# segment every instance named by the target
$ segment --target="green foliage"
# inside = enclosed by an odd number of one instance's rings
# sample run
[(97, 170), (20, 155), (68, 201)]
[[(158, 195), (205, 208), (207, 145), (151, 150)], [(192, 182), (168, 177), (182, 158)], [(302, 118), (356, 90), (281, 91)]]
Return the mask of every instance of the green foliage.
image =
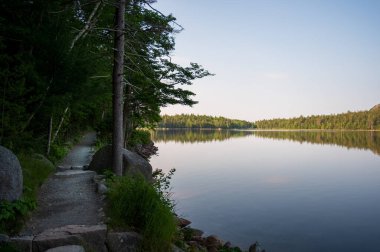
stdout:
[(168, 251), (175, 236), (176, 230), (176, 224), (171, 211), (171, 206), (162, 200), (162, 196), (157, 192), (155, 188), (141, 177), (113, 177), (109, 183), (109, 191), (107, 195), (108, 201), (107, 214), (110, 218), (110, 225), (115, 228), (126, 228), (138, 231), (144, 236), (143, 244), (143, 251)]
[(160, 169), (156, 169), (153, 173), (152, 175), (154, 180), (153, 186), (156, 190), (161, 199), (161, 201), (165, 203), (165, 205), (169, 206), (169, 207), (173, 212), (175, 204), (171, 198), (172, 194), (171, 193), (170, 181), (176, 170), (177, 169), (173, 168), (166, 174)]
[(376, 106), (371, 109), (372, 110), (355, 112), (350, 112), (334, 115), (323, 115), (309, 116), (305, 117), (301, 116), (296, 118), (284, 119), (274, 119), (257, 121), (256, 124), (259, 129), (327, 129), (362, 130), (380, 130), (380, 106)]
[(181, 114), (179, 115), (175, 115), (171, 116), (167, 115), (163, 115), (161, 121), (158, 125), (159, 128), (207, 128), (214, 129), (212, 128), (227, 129), (251, 129), (255, 128), (254, 123), (246, 121), (226, 118), (222, 117), (216, 117), (203, 115), (185, 114)]
[(67, 144), (60, 145), (56, 144), (53, 144), (50, 149), (49, 158), (55, 163), (56, 163), (64, 158), (70, 150), (70, 146)]
[(23, 221), (28, 212), (36, 207), (36, 204), (34, 200), (26, 199), (21, 199), (14, 202), (2, 201), (0, 203), (0, 233), (14, 234), (18, 232), (23, 223)]
[(143, 145), (148, 144), (151, 142), (151, 136), (150, 131), (146, 130), (134, 130), (131, 135), (130, 139), (128, 143), (131, 146), (135, 146), (139, 144)]
[(38, 154), (30, 155), (22, 154), (18, 156), (23, 172), (23, 181), (24, 189), (23, 196), (28, 199), (35, 200), (37, 196), (37, 192), (39, 188), (48, 176), (53, 172), (55, 168), (53, 164), (47, 159), (43, 156)]

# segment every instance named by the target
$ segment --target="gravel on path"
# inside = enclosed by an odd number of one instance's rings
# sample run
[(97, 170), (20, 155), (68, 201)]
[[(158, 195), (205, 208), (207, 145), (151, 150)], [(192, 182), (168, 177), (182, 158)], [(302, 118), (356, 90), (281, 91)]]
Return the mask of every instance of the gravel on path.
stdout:
[[(22, 232), (21, 235), (36, 235), (47, 229), (56, 228), (67, 225), (93, 225), (102, 224), (104, 220), (103, 206), (103, 202), (100, 194), (96, 193), (96, 186), (93, 180), (95, 172), (91, 171), (75, 170), (67, 170), (56, 173), (48, 178), (46, 182), (41, 186), (38, 198), (38, 206)], [(74, 147), (62, 162), (61, 165), (67, 167), (77, 167), (86, 165), (91, 161), (92, 147), (96, 139), (96, 135), (93, 131), (85, 135), (80, 143)]]

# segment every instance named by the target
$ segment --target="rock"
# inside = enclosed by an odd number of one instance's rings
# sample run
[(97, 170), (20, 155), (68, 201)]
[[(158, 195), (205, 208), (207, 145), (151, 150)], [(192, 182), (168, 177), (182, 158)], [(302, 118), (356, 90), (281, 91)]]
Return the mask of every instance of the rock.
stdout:
[(258, 252), (258, 242), (256, 242), (250, 246), (248, 251), (251, 252)]
[(100, 182), (97, 184), (97, 192), (101, 194), (106, 194), (108, 190), (108, 187), (104, 184)]
[[(123, 175), (128, 174), (132, 175), (141, 174), (147, 179), (145, 180), (152, 181), (152, 167), (149, 162), (139, 155), (135, 153), (125, 149), (124, 148), (122, 152), (123, 158)], [(97, 171), (95, 172), (100, 173), (103, 171), (112, 167), (112, 147), (113, 146), (109, 145), (102, 148), (96, 152), (88, 168), (90, 170)]]
[(185, 252), (183, 250), (176, 246), (177, 245), (172, 244), (172, 252)]
[(205, 233), (203, 231), (199, 229), (191, 228), (193, 237), (196, 236), (201, 236)]
[(140, 251), (139, 248), (140, 245), (142, 240), (142, 236), (140, 234), (133, 232), (109, 232), (107, 235), (107, 244), (109, 251), (110, 252), (117, 252), (121, 251), (126, 252), (131, 252)]
[(193, 241), (197, 241), (195, 242), (202, 243), (202, 245), (205, 239), (201, 236), (194, 236), (190, 239)]
[(32, 250), (32, 244), (34, 237), (35, 236), (22, 236), (18, 237), (11, 237), (10, 240), (10, 244), (14, 247), (20, 251), (27, 252), (31, 252)]
[(67, 170), (65, 171), (57, 172), (53, 175), (59, 177), (75, 177), (80, 175), (84, 175), (93, 176), (96, 174), (94, 171), (90, 171), (86, 170), (87, 171), (79, 170)]
[(142, 145), (144, 144), (138, 144), (134, 147), (132, 151), (133, 151), (137, 153), (141, 156), (147, 160), (149, 160), (151, 156), (156, 155), (158, 151), (158, 147), (155, 146), (153, 141), (150, 141), (149, 143)]
[(71, 170), (84, 170), (83, 166), (71, 166)]
[(85, 251), (84, 247), (77, 245), (69, 245), (65, 246), (62, 246), (54, 248), (49, 249), (44, 252), (85, 252)]
[(211, 235), (207, 237), (205, 241), (205, 246), (206, 246), (208, 251), (217, 251), (221, 248), (223, 244), (221, 240), (216, 236), (215, 235)]
[(56, 171), (58, 172), (62, 172), (65, 171), (70, 170), (70, 167), (66, 166), (62, 166), (60, 165), (56, 167)]
[(21, 166), (17, 158), (13, 152), (6, 148), (0, 145), (0, 182), (1, 180), (0, 187), (0, 200), (4, 200), (11, 201), (17, 200), (21, 197), (23, 188), (23, 179)]
[(107, 229), (106, 225), (94, 225), (90, 226), (86, 225), (69, 225), (58, 228), (52, 229), (47, 230), (36, 236), (33, 242), (33, 251), (39, 252), (43, 252), (51, 248), (55, 248), (60, 246), (73, 245), (78, 245), (86, 247), (86, 249), (90, 251), (104, 252), (108, 251), (105, 245)]
[(223, 246), (223, 248), (227, 248), (228, 249), (232, 247), (232, 246), (231, 242), (227, 241)]
[(10, 242), (9, 241), (9, 237), (8, 236), (4, 234), (0, 234), (0, 245), (3, 244)]
[(188, 219), (180, 218), (176, 217), (177, 222), (179, 227), (182, 228), (183, 228), (191, 224), (191, 221), (187, 220)]

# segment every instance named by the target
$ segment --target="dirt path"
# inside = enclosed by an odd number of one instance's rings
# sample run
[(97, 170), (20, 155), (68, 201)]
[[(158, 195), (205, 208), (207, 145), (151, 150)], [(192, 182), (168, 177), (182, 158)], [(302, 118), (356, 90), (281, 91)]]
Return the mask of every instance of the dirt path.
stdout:
[(38, 206), (31, 218), (27, 223), (25, 229), (20, 233), (23, 235), (35, 235), (40, 233), (44, 230), (69, 225), (91, 225), (102, 224), (104, 216), (102, 207), (103, 203), (100, 195), (96, 193), (95, 186), (93, 179), (95, 173), (91, 171), (85, 171), (80, 168), (89, 163), (91, 159), (92, 145), (95, 143), (96, 135), (93, 131), (85, 135), (80, 143), (74, 147), (62, 162), (60, 166), (65, 168), (63, 171), (57, 172), (48, 179), (42, 186), (38, 198)]

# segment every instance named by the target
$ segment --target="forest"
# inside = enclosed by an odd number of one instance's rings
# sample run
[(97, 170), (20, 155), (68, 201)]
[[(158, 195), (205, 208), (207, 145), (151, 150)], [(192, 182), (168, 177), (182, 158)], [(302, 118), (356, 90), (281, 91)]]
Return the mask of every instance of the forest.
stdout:
[[(14, 0), (16, 1), (0, 1), (0, 111), (0, 144), (17, 152), (36, 152), (53, 154), (60, 145), (74, 135), (89, 128), (94, 128), (99, 132), (110, 135), (112, 131), (112, 80), (115, 27), (115, 8), (118, 1), (97, 1), (89, 0), (67, 1), (63, 0), (45, 1), (41, 0), (31, 1)], [(170, 56), (175, 46), (175, 35), (184, 29), (172, 15), (165, 15), (154, 8), (154, 0), (134, 0), (127, 3), (125, 7), (125, 24), (123, 31), (125, 36), (124, 49), (123, 79), (124, 91), (123, 98), (124, 106), (123, 121), (124, 145), (128, 146), (128, 141), (134, 130), (139, 127), (153, 127), (160, 119), (160, 108), (172, 104), (192, 105), (196, 103), (193, 93), (185, 89), (195, 79), (212, 75), (195, 62), (185, 67), (172, 62)]]
[(208, 116), (204, 115), (184, 114), (176, 115), (171, 116), (167, 115), (163, 115), (161, 120), (158, 125), (159, 128), (207, 128), (236, 129), (252, 129), (256, 127), (254, 123), (242, 120), (230, 119), (224, 117)]
[(343, 113), (334, 115), (316, 115), (304, 117), (302, 116), (294, 118), (286, 119), (280, 119), (260, 120), (255, 122), (258, 129), (322, 129), (355, 130), (380, 130), (380, 106), (376, 105), (371, 109), (366, 111), (352, 112)]

